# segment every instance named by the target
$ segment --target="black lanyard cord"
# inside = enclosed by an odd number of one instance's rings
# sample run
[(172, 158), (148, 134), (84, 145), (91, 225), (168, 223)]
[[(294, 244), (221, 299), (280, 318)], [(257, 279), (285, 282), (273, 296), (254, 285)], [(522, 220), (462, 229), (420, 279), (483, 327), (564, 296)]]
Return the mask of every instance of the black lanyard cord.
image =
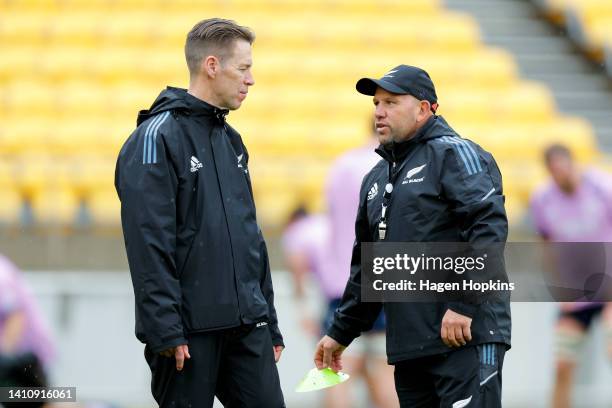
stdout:
[(378, 224), (379, 240), (385, 240), (387, 228), (387, 210), (390, 204), (395, 182), (406, 164), (410, 161), (411, 157), (413, 156), (417, 149), (414, 149), (408, 158), (407, 156), (398, 167), (396, 162), (389, 162), (387, 168), (387, 183), (384, 188), (381, 212), (381, 216)]

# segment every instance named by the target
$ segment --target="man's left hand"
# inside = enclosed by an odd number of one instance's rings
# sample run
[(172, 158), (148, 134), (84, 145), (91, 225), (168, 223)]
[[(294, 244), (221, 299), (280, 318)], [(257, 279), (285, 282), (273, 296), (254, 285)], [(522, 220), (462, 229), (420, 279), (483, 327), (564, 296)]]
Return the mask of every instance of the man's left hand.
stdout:
[(284, 351), (284, 346), (280, 345), (275, 345), (277, 346), (273, 346), (273, 347), (275, 362), (279, 363), (277, 362), (280, 360), (283, 349)]
[(471, 331), (470, 327), (471, 327), (472, 318), (460, 314), (448, 309), (443, 317), (441, 327), (441, 338), (446, 345), (450, 347), (458, 347), (466, 345), (466, 343), (472, 340)]

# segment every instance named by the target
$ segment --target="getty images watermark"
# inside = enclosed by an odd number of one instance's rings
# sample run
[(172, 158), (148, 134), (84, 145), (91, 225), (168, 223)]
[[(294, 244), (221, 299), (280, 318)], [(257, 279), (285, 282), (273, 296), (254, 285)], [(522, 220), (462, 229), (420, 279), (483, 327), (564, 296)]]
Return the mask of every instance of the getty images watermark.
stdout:
[(464, 243), (385, 243), (362, 243), (362, 302), (435, 302), (464, 301), (472, 303), (510, 299), (514, 301), (612, 301), (612, 279), (610, 273), (612, 262), (612, 243), (539, 243), (533, 242), (479, 245)]
[(372, 288), (377, 291), (433, 291), (440, 293), (451, 291), (478, 291), (482, 292), (495, 291), (511, 291), (515, 289), (515, 282), (506, 282), (499, 279), (495, 281), (491, 280), (485, 282), (477, 281), (470, 277), (456, 281), (438, 281), (428, 277), (433, 273), (443, 272), (441, 276), (446, 276), (450, 273), (469, 276), (475, 272), (486, 273), (486, 263), (489, 253), (485, 253), (480, 256), (426, 256), (423, 252), (418, 256), (412, 256), (405, 253), (397, 254), (393, 257), (375, 257), (372, 261), (372, 274), (381, 275), (386, 271), (401, 271), (410, 275), (420, 274), (417, 280), (405, 279), (388, 283), (382, 277), (373, 281)]

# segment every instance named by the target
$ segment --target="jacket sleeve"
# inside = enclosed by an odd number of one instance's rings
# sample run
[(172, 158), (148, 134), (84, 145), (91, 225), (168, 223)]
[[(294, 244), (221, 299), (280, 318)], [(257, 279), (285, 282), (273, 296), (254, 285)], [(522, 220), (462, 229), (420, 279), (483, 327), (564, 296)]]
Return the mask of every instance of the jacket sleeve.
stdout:
[[(501, 174), (492, 156), (470, 141), (462, 139), (460, 143), (455, 144), (450, 148), (445, 150), (440, 177), (441, 186), (444, 198), (449, 201), (453, 215), (458, 222), (463, 233), (465, 241), (481, 247), (498, 243), (506, 243), (508, 231), (508, 224), (505, 209)], [(470, 302), (450, 302), (448, 307), (456, 312), (470, 317), (474, 316), (478, 306)]]
[(366, 177), (362, 183), (360, 197), (361, 197), (355, 225), (355, 233), (356, 239), (353, 246), (350, 275), (339, 308), (335, 311), (333, 323), (326, 334), (344, 346), (348, 346), (351, 342), (363, 332), (371, 329), (382, 309), (382, 303), (370, 302), (361, 302), (361, 283), (362, 279), (361, 256), (361, 243), (371, 241), (369, 224), (367, 217), (366, 196), (364, 189)]
[(278, 320), (274, 304), (274, 294), (271, 276), (269, 260), (267, 248), (262, 236), (261, 241), (261, 258), (264, 262), (263, 263), (264, 271), (260, 287), (268, 305), (268, 323), (273, 345), (279, 345), (284, 347), (283, 337), (278, 326)]
[[(145, 138), (144, 132), (137, 130), (128, 140), (120, 153), (116, 168), (115, 183), (121, 203), (121, 216), (127, 254), (135, 296), (136, 318), (136, 335), (140, 341), (147, 344), (154, 353), (186, 343), (181, 314), (181, 290), (175, 262), (176, 242), (176, 202), (178, 178), (169, 158), (169, 154), (161, 131), (152, 143), (152, 138)], [(143, 159), (143, 152), (150, 151), (152, 147), (157, 157)], [(149, 141), (147, 150), (145, 150), (145, 140)]]

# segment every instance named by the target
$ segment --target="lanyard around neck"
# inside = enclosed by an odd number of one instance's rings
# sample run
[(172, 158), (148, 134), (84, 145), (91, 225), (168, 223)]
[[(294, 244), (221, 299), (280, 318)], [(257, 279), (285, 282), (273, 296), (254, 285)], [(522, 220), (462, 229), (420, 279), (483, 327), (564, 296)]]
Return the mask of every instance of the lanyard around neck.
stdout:
[(381, 215), (378, 226), (379, 240), (381, 241), (385, 240), (386, 236), (388, 218), (387, 217), (387, 210), (390, 204), (395, 182), (404, 167), (415, 153), (416, 149), (414, 149), (409, 156), (404, 158), (398, 168), (397, 163), (398, 162), (388, 163), (387, 170), (387, 182), (384, 189), (381, 207)]

